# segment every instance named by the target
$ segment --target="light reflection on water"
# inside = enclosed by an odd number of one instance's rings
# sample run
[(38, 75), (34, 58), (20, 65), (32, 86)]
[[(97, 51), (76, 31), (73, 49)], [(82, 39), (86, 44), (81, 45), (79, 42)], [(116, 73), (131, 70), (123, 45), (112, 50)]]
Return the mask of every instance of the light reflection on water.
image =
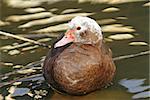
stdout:
[[(83, 3), (79, 4), (76, 2), (71, 1), (65, 2), (61, 1), (63, 2), (51, 4), (41, 4), (43, 8), (54, 13), (55, 14), (59, 14), (70, 8), (70, 9), (75, 8), (80, 8), (80, 10), (73, 11), (73, 13), (94, 12), (94, 14), (89, 17), (95, 18), (100, 24), (105, 29), (103, 33), (104, 35), (107, 39), (107, 43), (111, 48), (113, 52), (114, 57), (121, 55), (136, 53), (142, 51), (148, 50), (150, 48), (146, 45), (129, 46), (129, 42), (139, 41), (143, 41), (149, 44), (148, 29), (148, 7), (144, 7), (145, 1), (130, 3), (126, 3), (113, 5), (105, 4), (97, 4)], [(78, 96), (80, 97), (59, 94), (49, 89), (47, 85), (39, 78), (36, 78), (32, 80), (28, 79), (23, 82), (16, 87), (31, 89), (32, 94), (21, 96), (23, 97), (17, 97), (17, 99), (25, 98), (30, 100), (33, 92), (33, 97), (37, 97), (41, 95), (44, 99), (59, 100), (59, 99), (64, 100), (68, 100), (72, 99), (74, 100), (78, 99), (85, 100), (131, 100), (131, 98), (143, 98), (142, 96), (146, 97), (150, 93), (144, 90), (149, 89), (148, 83), (149, 75), (148, 77), (149, 69), (149, 65), (148, 56), (144, 55), (146, 56), (141, 56), (136, 58), (132, 58), (115, 62), (117, 67), (117, 72), (112, 86), (106, 89), (102, 89), (101, 91), (97, 91), (92, 93), (85, 96)], [(30, 63), (35, 61), (39, 61), (44, 56), (45, 56), (48, 50), (47, 48), (39, 47), (39, 48), (23, 52), (17, 55), (12, 56), (8, 55), (7, 51), (5, 52), (1, 51), (1, 62), (9, 62), (13, 64), (13, 66), (18, 65), (26, 65)], [(36, 25), (26, 29), (19, 29), (18, 27), (28, 22), (28, 20), (22, 20), (19, 22), (10, 22), (12, 24), (1, 27), (1, 30), (17, 34), (20, 33), (26, 34), (36, 30), (46, 28), (52, 25), (58, 25), (56, 24), (62, 25), (68, 21), (62, 21), (55, 23), (51, 23), (43, 25), (36, 26)], [(27, 14), (21, 9), (14, 9), (3, 4), (1, 8), (6, 10), (2, 10), (2, 19), (4, 22), (6, 18), (10, 15), (21, 14)], [(108, 37), (112, 35), (117, 33), (118, 34), (131, 34), (135, 37), (130, 39), (117, 41), (112, 39), (111, 41)], [(2, 36), (0, 42), (1, 42), (0, 46), (11, 45), (14, 43), (22, 44), (23, 42), (19, 40), (12, 39), (8, 39), (3, 37)], [(3, 73), (10, 72), (13, 70), (12, 66), (5, 65), (1, 65), (0, 73), (5, 74)], [(23, 75), (18, 74), (8, 77), (1, 82), (5, 81), (5, 82), (16, 79), (16, 77), (24, 77), (27, 75)], [(0, 89), (0, 93), (4, 96), (8, 96), (8, 88), (12, 86), (9, 85)], [(118, 8), (119, 10), (110, 12), (112, 11), (105, 10), (105, 12), (100, 12), (106, 8), (108, 8), (112, 6)], [(40, 64), (37, 68), (37, 74), (41, 74)], [(42, 94), (44, 89), (50, 92), (46, 94), (46, 96)], [(49, 42), (44, 42), (51, 45), (55, 38), (51, 37), (53, 39)], [(65, 28), (58, 29), (59, 33), (63, 32)], [(51, 32), (58, 28), (58, 26), (53, 28)], [(135, 94), (141, 91), (141, 94)], [(123, 84), (127, 82), (127, 86)], [(36, 90), (42, 91), (40, 92), (34, 91)], [(17, 50), (22, 50), (22, 47)], [(122, 25), (117, 27), (116, 25)], [(138, 81), (132, 81), (136, 79)], [(135, 87), (137, 88), (133, 88), (132, 85)], [(40, 81), (36, 80), (39, 79)], [(125, 86), (126, 88), (122, 87)], [(4, 23), (7, 24), (9, 23)], [(120, 33), (119, 31), (120, 28)], [(50, 36), (45, 36), (48, 37)], [(16, 93), (19, 91), (15, 92)]]
[(150, 94), (150, 91), (145, 91), (149, 89), (150, 89), (150, 86), (149, 85), (145, 86), (143, 86), (144, 82), (146, 79), (124, 79), (120, 80), (119, 84), (120, 84), (129, 90), (126, 90), (130, 93), (134, 93), (135, 95), (132, 96), (132, 99), (145, 98), (149, 97), (150, 96), (149, 92)]

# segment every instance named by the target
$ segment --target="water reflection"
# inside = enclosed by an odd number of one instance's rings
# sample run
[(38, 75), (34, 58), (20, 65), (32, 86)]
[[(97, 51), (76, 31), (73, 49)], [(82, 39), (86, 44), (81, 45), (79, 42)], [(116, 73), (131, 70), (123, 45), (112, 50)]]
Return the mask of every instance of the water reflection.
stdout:
[(147, 79), (122, 79), (119, 83), (123, 86), (129, 90), (126, 90), (130, 93), (134, 93), (135, 95), (132, 96), (132, 100), (133, 99), (145, 98), (150, 97), (150, 93), (149, 95), (150, 91), (145, 91), (149, 89), (150, 89), (150, 85), (144, 86), (143, 87), (144, 81)]

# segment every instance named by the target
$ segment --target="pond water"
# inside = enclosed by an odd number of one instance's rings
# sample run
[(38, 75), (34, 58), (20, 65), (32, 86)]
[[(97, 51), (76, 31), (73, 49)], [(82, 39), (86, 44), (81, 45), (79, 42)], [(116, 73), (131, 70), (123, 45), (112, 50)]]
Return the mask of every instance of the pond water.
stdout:
[[(111, 49), (113, 53), (113, 57), (117, 57), (123, 55), (134, 54), (149, 50), (149, 12), (148, 14), (149, 6), (148, 1), (140, 1), (132, 0), (135, 2), (115, 3), (110, 4), (107, 2), (100, 3), (90, 2), (77, 2), (76, 0), (51, 2), (47, 0), (40, 0), (36, 2), (33, 0), (17, 0), (21, 2), (17, 2), (13, 3), (11, 0), (1, 0), (1, 6), (0, 10), (1, 12), (0, 27), (1, 31), (6, 32), (36, 40), (46, 44), (51, 45), (56, 38), (59, 34), (65, 31), (66, 27), (64, 24), (68, 22), (73, 16), (80, 15), (85, 15), (93, 18), (101, 25), (106, 42)], [(72, 96), (63, 94), (59, 94), (50, 89), (44, 81), (41, 75), (41, 66), (40, 61), (47, 53), (49, 49), (23, 41), (0, 35), (0, 78), (1, 76), (0, 85), (0, 100), (4, 98), (8, 100), (14, 99), (19, 100), (21, 99), (26, 100), (35, 99), (58, 100), (132, 100), (130, 99), (148, 100), (150, 92), (149, 79), (149, 55), (146, 55), (125, 59), (114, 61), (117, 67), (117, 71), (115, 77), (113, 81), (113, 85), (105, 89), (93, 92), (87, 95), (83, 96)], [(35, 75), (37, 76), (25, 79), (23, 78)], [(53, 20), (43, 20), (50, 18), (54, 16)], [(124, 36), (116, 36), (121, 33)], [(13, 80), (18, 80), (19, 79), (20, 83)], [(22, 45), (23, 44), (25, 45), (18, 47), (18, 45)], [(47, 30), (46, 28), (52, 26)], [(34, 15), (35, 13), (40, 15)], [(38, 13), (42, 13), (41, 15)], [(34, 62), (34, 64), (30, 63)], [(83, 1), (85, 0), (78, 0)], [(65, 16), (58, 16), (63, 15)]]

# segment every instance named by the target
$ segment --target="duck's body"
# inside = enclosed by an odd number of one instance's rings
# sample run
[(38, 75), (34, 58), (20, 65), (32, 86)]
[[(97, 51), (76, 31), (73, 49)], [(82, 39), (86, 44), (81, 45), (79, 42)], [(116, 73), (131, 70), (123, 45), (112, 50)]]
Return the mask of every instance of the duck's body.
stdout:
[[(43, 70), (45, 79), (47, 80), (51, 87), (61, 92), (70, 94), (75, 95), (81, 95), (86, 94), (101, 88), (105, 86), (111, 82), (113, 78), (115, 71), (115, 67), (114, 63), (112, 59), (111, 50), (106, 47), (102, 39), (96, 43), (92, 44), (87, 44), (75, 42), (71, 43), (55, 48), (55, 47), (50, 51), (45, 60)], [(57, 43), (53, 45), (55, 46)]]

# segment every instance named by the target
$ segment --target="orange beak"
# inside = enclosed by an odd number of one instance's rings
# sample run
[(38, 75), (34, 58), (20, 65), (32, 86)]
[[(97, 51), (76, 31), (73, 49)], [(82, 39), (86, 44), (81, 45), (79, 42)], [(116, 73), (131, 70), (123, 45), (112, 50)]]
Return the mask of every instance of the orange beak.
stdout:
[(72, 42), (75, 40), (75, 35), (74, 34), (75, 30), (68, 30), (65, 34), (63, 38), (57, 42), (54, 46), (54, 48), (60, 47)]

